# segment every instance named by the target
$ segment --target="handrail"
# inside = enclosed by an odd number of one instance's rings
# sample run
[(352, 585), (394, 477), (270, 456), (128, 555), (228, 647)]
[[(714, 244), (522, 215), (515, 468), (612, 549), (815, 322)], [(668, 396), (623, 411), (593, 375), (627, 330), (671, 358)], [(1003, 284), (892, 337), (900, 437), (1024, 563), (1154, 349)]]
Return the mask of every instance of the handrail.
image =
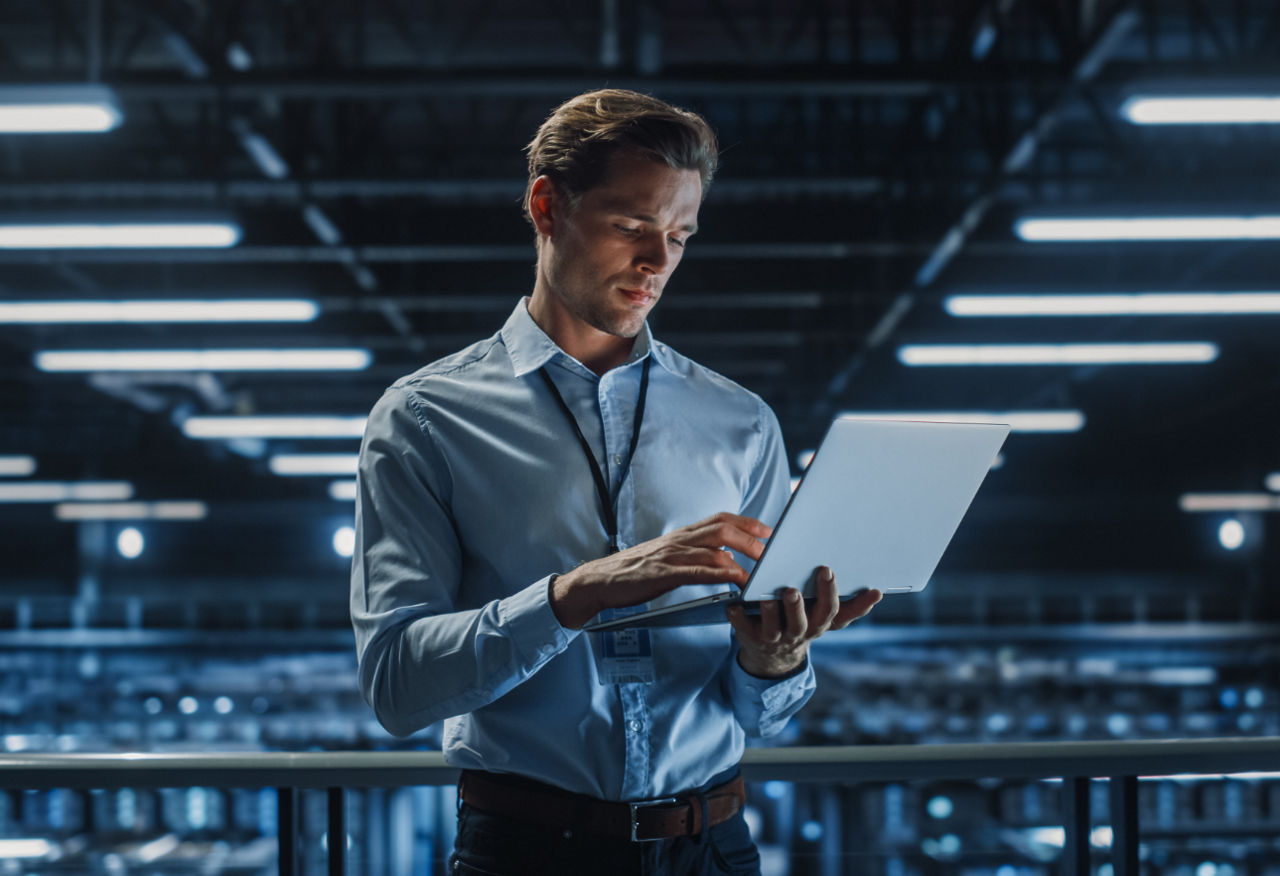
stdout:
[[(1089, 781), (1094, 777), (1110, 778), (1110, 818), (1113, 834), (1111, 857), (1115, 876), (1139, 876), (1137, 781), (1142, 776), (1260, 772), (1280, 769), (1280, 736), (1224, 739), (841, 746), (748, 749), (743, 758), (743, 776), (752, 781), (779, 779), (803, 782), (845, 783), (931, 779), (1061, 778), (1065, 843), (1059, 872), (1071, 876), (1091, 874)], [(354, 787), (451, 784), (458, 771), (446, 764), (440, 752), (404, 752), (210, 753), (0, 754), (0, 789), (163, 787), (277, 787), (280, 875), (295, 876), (299, 873), (299, 788), (324, 788), (328, 794), (328, 836), (345, 836), (344, 789)], [(329, 874), (344, 874), (345, 843), (329, 844)]]
[[(907, 745), (822, 746), (747, 749), (743, 759), (743, 774), (749, 781), (780, 780), (826, 783), (944, 779), (1140, 776), (1190, 772), (1215, 774), (1280, 769), (1280, 737), (1113, 741), (979, 743)], [(0, 754), (0, 788), (28, 789), (199, 786), (227, 788), (286, 786), (302, 788), (438, 785), (456, 782), (457, 769), (446, 764), (440, 751), (378, 752), (339, 751), (294, 753), (264, 752), (121, 753), (109, 754)]]

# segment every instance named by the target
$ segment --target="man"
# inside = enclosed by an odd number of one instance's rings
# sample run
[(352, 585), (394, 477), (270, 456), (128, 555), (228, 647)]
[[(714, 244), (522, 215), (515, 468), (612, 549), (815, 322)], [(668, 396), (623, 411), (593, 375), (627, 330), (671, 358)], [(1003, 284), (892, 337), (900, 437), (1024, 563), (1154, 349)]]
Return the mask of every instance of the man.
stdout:
[(759, 860), (742, 817), (743, 791), (737, 772), (745, 737), (776, 734), (813, 693), (810, 641), (865, 614), (880, 596), (874, 590), (841, 606), (829, 570), (822, 570), (819, 600), (809, 610), (794, 590), (763, 606), (759, 620), (731, 611), (728, 624), (607, 633), (581, 632), (593, 616), (662, 601), (749, 576), (736, 557), (757, 560), (788, 495), (788, 466), (776, 417), (757, 396), (671, 350), (650, 335), (646, 322), (697, 227), (697, 212), (717, 162), (715, 139), (704, 119), (639, 93), (607, 89), (578, 96), (553, 111), (530, 145), (526, 213), (537, 234), (536, 284), (496, 335), (398, 380), (372, 410), (362, 448), (351, 603), (363, 693), (388, 731), (402, 736), (444, 719), (443, 751), (463, 772), (454, 873), (755, 873)]

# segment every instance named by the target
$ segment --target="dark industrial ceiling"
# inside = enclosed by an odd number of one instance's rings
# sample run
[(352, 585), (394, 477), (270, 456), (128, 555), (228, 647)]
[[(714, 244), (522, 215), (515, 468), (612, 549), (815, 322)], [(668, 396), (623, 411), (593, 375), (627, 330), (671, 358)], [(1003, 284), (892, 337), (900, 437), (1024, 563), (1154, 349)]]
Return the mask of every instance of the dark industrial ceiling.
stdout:
[[(1235, 618), (1276, 612), (1277, 547), (1265, 544), (1266, 513), (1244, 514), (1248, 542), (1233, 553), (1216, 544), (1217, 515), (1180, 512), (1183, 492), (1261, 492), (1266, 475), (1280, 470), (1280, 315), (1034, 318), (952, 318), (941, 304), (950, 293), (1276, 291), (1277, 241), (1030, 244), (1014, 236), (1012, 222), (1027, 214), (1278, 214), (1280, 126), (1135, 127), (1117, 109), (1132, 93), (1280, 92), (1280, 5), (1266, 1), (1092, 2), (867, 0), (652, 2), (629, 0), (458, 3), (334, 0), (10, 0), (0, 6), (0, 85), (100, 81), (117, 91), (126, 120), (110, 134), (0, 136), (0, 217), (229, 215), (244, 229), (238, 246), (216, 250), (0, 250), (0, 300), (311, 297), (322, 307), (315, 322), (288, 325), (0, 326), (0, 453), (35, 456), (40, 480), (130, 480), (138, 500), (204, 500), (206, 520), (150, 524), (147, 553), (131, 562), (99, 555), (103, 530), (55, 520), (48, 505), (0, 505), (0, 555), (10, 588), (84, 589), (86, 573), (157, 590), (239, 580), (247, 588), (288, 580), (335, 597), (344, 565), (328, 546), (333, 527), (351, 518), (351, 503), (328, 497), (329, 478), (277, 477), (266, 465), (271, 452), (355, 452), (355, 439), (225, 443), (184, 438), (180, 422), (194, 414), (363, 414), (394, 378), (496, 330), (532, 281), (533, 239), (518, 210), (524, 172), (522, 146), (553, 104), (603, 84), (638, 88), (705, 113), (722, 139), (722, 171), (701, 213), (701, 231), (652, 322), (669, 344), (761, 393), (779, 414), (792, 456), (813, 445), (839, 411), (1081, 410), (1087, 423), (1079, 433), (1013, 434), (942, 567), (957, 581), (1010, 581), (1061, 598), (1101, 580), (1099, 599), (1127, 582), (1178, 582), (1175, 592)], [(37, 350), (178, 347), (362, 347), (375, 355), (366, 371), (317, 373), (45, 374), (32, 365)], [(1212, 341), (1221, 351), (1212, 364), (907, 368), (895, 356), (901, 344), (1122, 342)], [(279, 163), (253, 157), (249, 141), (268, 143)]]

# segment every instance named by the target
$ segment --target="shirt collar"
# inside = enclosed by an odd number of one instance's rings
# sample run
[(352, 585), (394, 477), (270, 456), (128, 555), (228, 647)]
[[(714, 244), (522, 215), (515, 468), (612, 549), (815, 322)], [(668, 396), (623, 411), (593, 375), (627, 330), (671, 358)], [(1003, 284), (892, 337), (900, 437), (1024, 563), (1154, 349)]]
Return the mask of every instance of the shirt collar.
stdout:
[[(519, 377), (537, 370), (557, 356), (576, 362), (555, 343), (536, 323), (528, 312), (528, 303), (530, 299), (526, 296), (519, 301), (500, 332), (504, 344), (511, 358), (515, 375)], [(673, 371), (669, 350), (662, 344), (653, 339), (647, 320), (635, 340), (632, 351), (624, 365), (629, 365), (640, 361), (651, 353), (658, 364), (669, 371)]]

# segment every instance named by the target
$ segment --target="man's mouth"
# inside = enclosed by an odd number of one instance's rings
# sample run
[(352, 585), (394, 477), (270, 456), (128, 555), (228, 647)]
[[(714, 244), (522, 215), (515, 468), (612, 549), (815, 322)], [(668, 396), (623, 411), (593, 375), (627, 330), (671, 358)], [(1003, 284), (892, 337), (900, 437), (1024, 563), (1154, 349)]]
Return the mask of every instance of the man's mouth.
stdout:
[(622, 288), (620, 291), (631, 301), (638, 305), (643, 305), (648, 303), (656, 297), (651, 293), (641, 289), (636, 289)]

